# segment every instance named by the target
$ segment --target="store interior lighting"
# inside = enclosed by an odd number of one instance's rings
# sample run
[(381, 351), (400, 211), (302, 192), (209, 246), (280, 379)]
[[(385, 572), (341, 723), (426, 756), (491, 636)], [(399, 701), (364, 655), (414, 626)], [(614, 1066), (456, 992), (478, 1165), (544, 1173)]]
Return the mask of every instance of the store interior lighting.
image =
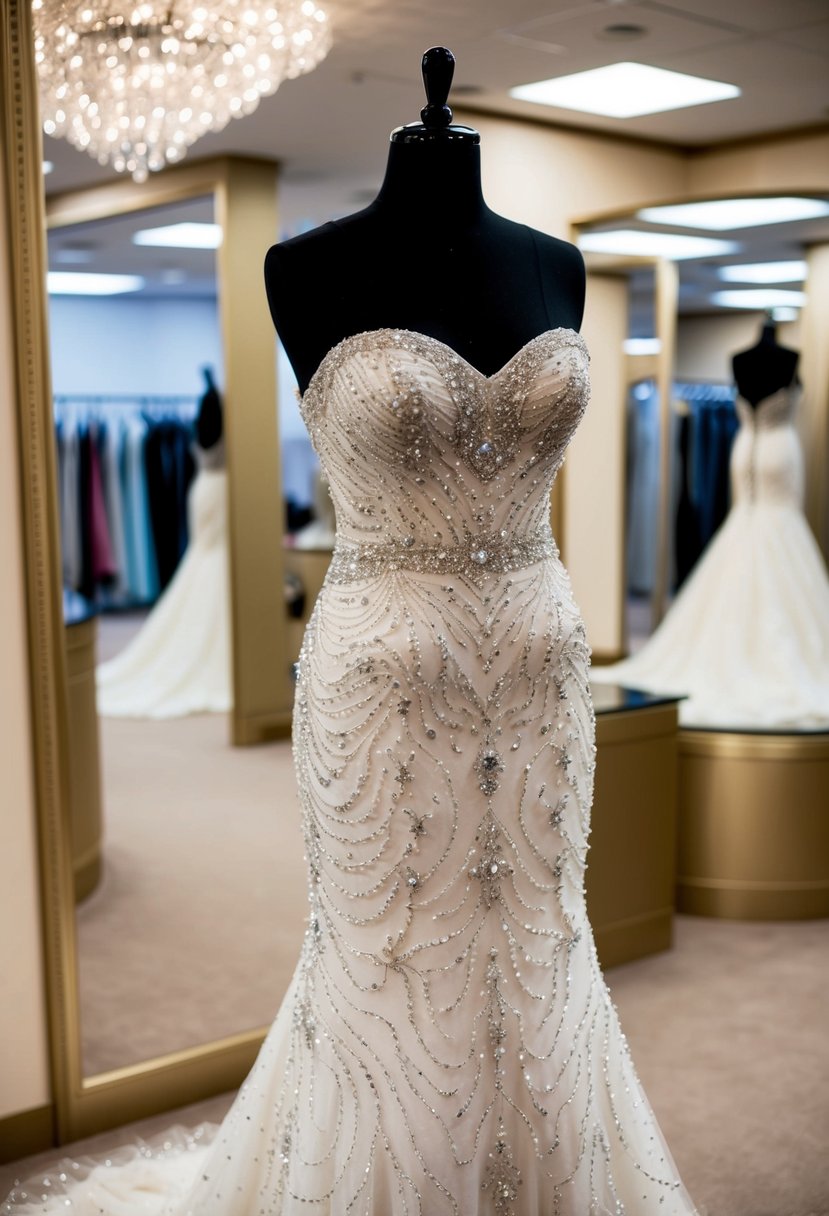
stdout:
[(829, 200), (803, 197), (770, 197), (766, 198), (737, 198), (643, 208), (636, 213), (638, 219), (651, 223), (714, 231), (725, 231), (818, 218), (829, 216)]
[(618, 118), (631, 118), (739, 97), (741, 91), (737, 86), (634, 62), (621, 62), (598, 68), (514, 87), (510, 91), (510, 97), (543, 105)]
[(735, 242), (671, 233), (663, 233), (631, 229), (585, 232), (579, 238), (579, 246), (583, 251), (625, 256), (660, 257), (672, 260), (721, 256), (736, 252), (739, 247)]
[(738, 265), (723, 266), (718, 268), (718, 275), (724, 281), (740, 283), (770, 284), (804, 282), (807, 276), (807, 263), (801, 259), (790, 261), (775, 261)]
[(135, 275), (54, 271), (49, 271), (47, 275), (47, 290), (50, 295), (94, 295), (105, 296), (139, 291), (143, 288), (145, 281), (143, 277)]
[(724, 307), (757, 311), (784, 307), (799, 308), (803, 306), (806, 298), (804, 292), (782, 289), (756, 289), (738, 290), (730, 289), (713, 293), (711, 297), (712, 303)]
[(171, 225), (139, 230), (134, 233), (132, 239), (134, 244), (145, 246), (207, 249), (215, 249), (221, 245), (222, 237), (221, 225), (212, 223), (183, 222)]
[(653, 355), (658, 354), (661, 350), (661, 340), (655, 337), (650, 337), (646, 338), (630, 338), (625, 340), (623, 344), (623, 349), (626, 354), (631, 355)]

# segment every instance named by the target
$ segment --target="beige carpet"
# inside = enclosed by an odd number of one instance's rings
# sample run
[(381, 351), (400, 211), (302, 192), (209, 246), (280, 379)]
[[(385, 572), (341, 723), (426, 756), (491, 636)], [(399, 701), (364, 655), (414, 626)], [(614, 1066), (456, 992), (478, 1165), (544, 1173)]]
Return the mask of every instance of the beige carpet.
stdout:
[(291, 976), (304, 930), (306, 890), (296, 793), (289, 742), (242, 750), (228, 746), (228, 726), (224, 715), (204, 715), (164, 722), (101, 719), (101, 744), (106, 832), (103, 882), (77, 911), (83, 1052), (86, 1076), (269, 1023)]

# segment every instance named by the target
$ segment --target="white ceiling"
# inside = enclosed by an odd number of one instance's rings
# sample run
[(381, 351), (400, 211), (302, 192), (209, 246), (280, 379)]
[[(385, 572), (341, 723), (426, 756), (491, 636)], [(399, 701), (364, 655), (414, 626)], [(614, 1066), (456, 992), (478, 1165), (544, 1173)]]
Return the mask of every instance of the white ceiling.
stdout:
[[(423, 101), (419, 57), (429, 45), (446, 44), (457, 58), (455, 105), (610, 132), (688, 147), (829, 122), (829, 0), (572, 0), (454, 0), (329, 0), (335, 44), (327, 59), (312, 74), (286, 83), (253, 114), (198, 142), (190, 155), (247, 154), (280, 160), (284, 168), (283, 214), (286, 232), (362, 206), (376, 189), (384, 169), (388, 131), (401, 123), (417, 121)], [(506, 92), (514, 85), (628, 59), (727, 81), (742, 88), (741, 98), (630, 120), (607, 119), (513, 101)], [(63, 142), (46, 137), (44, 154), (56, 167), (46, 180), (48, 194), (113, 178), (113, 173)], [(645, 32), (634, 39), (614, 37), (608, 26), (641, 26)]]

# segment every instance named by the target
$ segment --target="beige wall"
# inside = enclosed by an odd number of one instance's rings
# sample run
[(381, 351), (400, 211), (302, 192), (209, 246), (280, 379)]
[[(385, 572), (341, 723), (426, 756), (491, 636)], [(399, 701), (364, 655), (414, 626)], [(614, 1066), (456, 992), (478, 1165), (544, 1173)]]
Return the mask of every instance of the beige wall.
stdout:
[(598, 212), (642, 205), (655, 197), (683, 195), (687, 190), (688, 159), (677, 151), (610, 137), (588, 135), (476, 114), (466, 120), (481, 132), (484, 193), (489, 205), (500, 213), (567, 240), (573, 220)]
[[(704, 380), (732, 383), (731, 360), (733, 354), (756, 344), (764, 319), (762, 313), (745, 313), (736, 311), (732, 314), (687, 318), (679, 322), (677, 336), (676, 378), (680, 380)], [(795, 349), (801, 348), (799, 321), (778, 325), (778, 337), (780, 342)]]
[(691, 156), (688, 165), (689, 196), (726, 196), (730, 192), (743, 195), (751, 191), (806, 190), (829, 191), (829, 132), (771, 139), (765, 142), (753, 141)]
[(26, 657), (26, 639), (14, 393), (6, 216), (2, 212), (5, 195), (0, 187), (0, 572), (0, 822), (0, 856), (3, 865), (0, 886), (0, 1117), (41, 1106), (50, 1101), (41, 936), (39, 914), (34, 801)]

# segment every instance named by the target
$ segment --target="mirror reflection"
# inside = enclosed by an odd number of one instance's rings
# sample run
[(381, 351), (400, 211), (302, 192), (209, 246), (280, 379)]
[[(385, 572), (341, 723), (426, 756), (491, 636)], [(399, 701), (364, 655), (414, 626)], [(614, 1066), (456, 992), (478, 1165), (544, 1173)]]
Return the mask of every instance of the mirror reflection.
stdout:
[[(801, 312), (809, 297), (808, 250), (829, 237), (826, 200), (744, 199), (650, 208), (591, 227), (581, 238), (588, 255), (669, 256), (679, 267), (677, 342), (668, 422), (669, 470), (666, 483), (659, 455), (663, 417), (648, 357), (658, 352), (660, 340), (654, 321), (653, 275), (632, 265), (629, 277), (629, 390), (627, 404), (625, 611), (628, 660), (593, 670), (595, 682), (616, 681), (655, 692), (685, 694), (679, 717), (684, 726), (752, 730), (823, 730), (829, 719), (829, 589), (824, 562), (806, 517), (804, 441), (809, 435), (809, 388), (800, 369)], [(652, 597), (660, 561), (668, 563), (670, 605), (663, 621), (652, 613)], [(663, 549), (658, 523), (663, 511), (669, 514)], [(783, 203), (797, 204), (789, 217)]]
[[(48, 239), (51, 354), (70, 691), (69, 721), (80, 1011), (84, 1076), (92, 1076), (257, 1027), (270, 1020), (287, 981), (278, 960), (294, 958), (302, 926), (281, 911), (302, 899), (301, 852), (288, 742), (257, 748), (232, 748), (228, 718), (232, 703), (226, 419), (223, 354), (215, 252), (221, 239), (212, 196), (95, 222), (52, 229)], [(291, 473), (288, 517), (297, 533), (312, 522), (314, 467), (289, 433), (284, 454)], [(303, 583), (294, 601), (286, 587), (289, 610), (303, 617), (307, 595)], [(282, 854), (298, 860), (273, 883), (273, 859)]]

